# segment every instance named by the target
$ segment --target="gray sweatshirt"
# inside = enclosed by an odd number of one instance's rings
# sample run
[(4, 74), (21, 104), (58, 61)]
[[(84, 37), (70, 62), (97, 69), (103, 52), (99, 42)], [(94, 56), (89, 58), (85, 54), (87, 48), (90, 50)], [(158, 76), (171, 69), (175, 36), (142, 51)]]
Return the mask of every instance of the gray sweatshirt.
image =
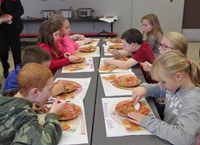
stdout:
[(199, 87), (195, 87), (191, 89), (181, 89), (176, 92), (171, 93), (168, 91), (161, 89), (160, 85), (158, 84), (149, 84), (145, 83), (141, 85), (144, 86), (147, 90), (147, 96), (159, 97), (160, 92), (161, 93), (165, 93), (166, 100), (165, 104), (164, 117), (163, 121), (154, 117), (148, 116), (145, 117), (141, 120), (140, 125), (147, 129), (147, 130), (163, 139), (168, 141), (172, 144), (177, 145), (198, 145), (198, 136), (200, 133), (200, 89)]

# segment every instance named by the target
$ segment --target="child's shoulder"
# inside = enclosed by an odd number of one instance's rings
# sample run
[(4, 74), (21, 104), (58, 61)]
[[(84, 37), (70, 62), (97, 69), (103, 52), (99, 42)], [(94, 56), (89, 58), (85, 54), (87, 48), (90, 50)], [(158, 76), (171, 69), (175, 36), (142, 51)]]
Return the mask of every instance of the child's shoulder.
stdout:
[(151, 50), (152, 50), (151, 47), (151, 46), (148, 42), (144, 40), (141, 45), (139, 50), (142, 51), (146, 51), (146, 49)]

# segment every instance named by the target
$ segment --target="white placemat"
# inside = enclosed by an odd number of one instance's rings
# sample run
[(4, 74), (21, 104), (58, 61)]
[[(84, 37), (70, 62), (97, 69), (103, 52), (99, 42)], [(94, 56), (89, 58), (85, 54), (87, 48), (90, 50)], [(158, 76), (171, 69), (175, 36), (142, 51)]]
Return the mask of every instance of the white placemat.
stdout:
[[(122, 68), (117, 68), (112, 71), (111, 72), (132, 72), (131, 68), (126, 69)], [(100, 66), (99, 67), (100, 69), (100, 67), (105, 65), (104, 62), (105, 57), (104, 59), (104, 57), (100, 59)], [(99, 74), (100, 73), (111, 73), (109, 72), (111, 71), (105, 70), (101, 70), (99, 69)], [(111, 58), (107, 58), (110, 59), (115, 59), (113, 57)]]
[(83, 100), (85, 98), (87, 91), (88, 90), (91, 79), (92, 78), (56, 78), (54, 82), (58, 81), (59, 80), (66, 80), (73, 81), (81, 85), (81, 86), (80, 90), (81, 89), (80, 93), (76, 94), (73, 100), (80, 100), (78, 99)]
[(100, 74), (101, 79), (103, 87), (105, 94), (105, 96), (116, 96), (131, 95), (132, 93), (132, 88), (127, 88), (129, 89), (125, 88), (125, 89), (118, 87), (114, 86), (110, 80), (106, 79), (107, 78), (114, 75), (116, 76), (127, 75), (131, 75), (135, 76), (136, 75), (132, 72), (128, 73), (118, 73), (104, 74)]
[(62, 69), (61, 73), (70, 73), (74, 72), (72, 73), (88, 72), (93, 72), (94, 70), (94, 65), (93, 58), (85, 58), (85, 61), (83, 63), (77, 64), (70, 64), (66, 66), (63, 66)]
[[(129, 97), (121, 97), (119, 98), (102, 98), (102, 102), (103, 108), (104, 118), (106, 130), (107, 137), (117, 137), (121, 136), (138, 135), (151, 135), (151, 133), (146, 130), (130, 131), (127, 130), (124, 126), (121, 120), (124, 117), (122, 117), (116, 113), (115, 109), (115, 105), (120, 102), (126, 100), (130, 100), (133, 98)], [(147, 103), (145, 99), (142, 100), (142, 101)], [(152, 110), (150, 114), (152, 114), (153, 116)]]

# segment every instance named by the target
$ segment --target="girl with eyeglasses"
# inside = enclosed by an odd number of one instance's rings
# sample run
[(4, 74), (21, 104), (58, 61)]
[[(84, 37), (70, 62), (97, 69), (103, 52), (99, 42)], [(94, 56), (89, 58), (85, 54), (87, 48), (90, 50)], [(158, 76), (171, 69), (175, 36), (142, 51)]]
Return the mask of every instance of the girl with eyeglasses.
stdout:
[[(176, 32), (167, 32), (169, 33), (165, 33), (160, 43), (158, 43), (158, 49), (160, 54), (162, 54), (168, 51), (175, 50), (179, 51), (180, 52), (186, 56), (188, 47), (188, 43), (186, 38), (185, 37), (185, 36), (180, 33)], [(149, 72), (151, 68), (151, 64), (150, 63), (146, 61), (147, 62), (141, 63), (141, 64), (143, 68), (144, 71)], [(149, 83), (151, 83), (150, 81)]]

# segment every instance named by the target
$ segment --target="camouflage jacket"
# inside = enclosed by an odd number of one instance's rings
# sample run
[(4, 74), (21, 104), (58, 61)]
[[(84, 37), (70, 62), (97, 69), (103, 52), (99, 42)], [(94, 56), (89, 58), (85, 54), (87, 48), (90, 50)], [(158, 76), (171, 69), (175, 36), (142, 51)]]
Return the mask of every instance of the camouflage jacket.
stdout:
[(38, 121), (38, 116), (32, 108), (32, 103), (31, 103), (26, 100), (19, 98), (10, 97), (6, 97), (0, 96), (0, 145), (11, 145), (9, 144), (16, 145), (57, 145), (61, 137), (62, 133), (60, 125), (58, 120), (57, 119), (55, 114), (51, 113), (45, 116), (45, 123), (43, 127), (42, 128)]

